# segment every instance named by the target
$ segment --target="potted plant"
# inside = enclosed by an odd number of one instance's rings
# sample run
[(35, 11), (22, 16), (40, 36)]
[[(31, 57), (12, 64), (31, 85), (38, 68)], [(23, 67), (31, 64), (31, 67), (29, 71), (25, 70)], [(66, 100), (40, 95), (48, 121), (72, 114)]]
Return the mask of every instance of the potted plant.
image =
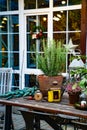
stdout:
[(38, 78), (40, 89), (45, 97), (47, 95), (47, 91), (51, 88), (53, 87), (60, 88), (61, 85), (63, 80), (62, 72), (65, 72), (66, 66), (66, 53), (67, 53), (65, 48), (63, 47), (63, 43), (62, 41), (58, 41), (52, 40), (48, 43), (43, 42), (43, 53), (40, 54), (39, 52), (37, 62), (38, 64), (38, 68), (42, 70), (43, 74), (44, 75), (39, 75)]
[[(79, 67), (71, 71), (70, 74), (71, 75), (69, 81), (70, 81), (67, 86), (66, 89), (69, 95), (69, 98), (71, 98), (70, 103), (73, 104), (76, 102), (80, 101), (82, 97), (83, 98), (87, 98), (87, 70), (85, 66), (83, 67), (79, 68), (81, 67)], [(77, 95), (76, 99), (75, 100), (75, 95)]]
[(81, 93), (82, 90), (80, 86), (79, 87), (79, 82), (72, 82), (68, 83), (68, 84), (66, 88), (67, 93), (68, 91), (69, 97), (69, 102), (70, 104), (74, 104), (78, 102), (79, 101), (79, 97)]
[(81, 79), (79, 83), (80, 86), (82, 90), (82, 92), (80, 96), (80, 100), (85, 100), (87, 103), (87, 68), (83, 68), (82, 70), (82, 74), (81, 72), (82, 76)]

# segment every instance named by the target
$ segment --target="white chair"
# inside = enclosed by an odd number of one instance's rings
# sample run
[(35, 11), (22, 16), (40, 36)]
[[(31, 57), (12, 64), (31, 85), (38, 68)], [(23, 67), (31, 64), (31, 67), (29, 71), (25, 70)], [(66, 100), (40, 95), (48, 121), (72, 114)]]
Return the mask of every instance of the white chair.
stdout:
[[(0, 68), (0, 94), (5, 94), (6, 92), (11, 91), (11, 85), (12, 85), (12, 68)], [(5, 111), (5, 108), (4, 105), (0, 104), (0, 119), (1, 119), (1, 121), (4, 121), (4, 111)], [(4, 126), (2, 125), (2, 127)], [(14, 127), (12, 126), (12, 127)], [(12, 124), (13, 125), (13, 124)]]
[(9, 91), (11, 91), (12, 75), (12, 68), (0, 68), (0, 94), (4, 94)]

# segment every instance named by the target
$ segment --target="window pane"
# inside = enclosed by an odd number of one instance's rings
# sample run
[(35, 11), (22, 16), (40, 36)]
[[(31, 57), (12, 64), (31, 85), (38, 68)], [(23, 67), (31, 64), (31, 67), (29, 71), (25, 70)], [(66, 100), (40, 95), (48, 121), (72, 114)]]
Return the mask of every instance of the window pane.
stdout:
[(6, 11), (9, 10), (7, 11), (14, 10), (18, 10), (18, 0), (0, 0), (0, 11)]
[(72, 40), (74, 45), (75, 44), (80, 45), (80, 32), (75, 32), (73, 33), (69, 33), (69, 40), (71, 37)]
[(9, 0), (9, 10), (18, 10), (18, 0)]
[(45, 8), (49, 7), (49, 0), (38, 0), (38, 8)]
[(4, 50), (3, 52), (0, 52), (0, 67), (8, 67), (8, 52), (7, 54)]
[(0, 0), (0, 11), (6, 11), (7, 9), (7, 0)]
[(19, 69), (19, 53), (15, 53), (11, 54), (11, 66), (15, 69)]
[(35, 62), (36, 56), (36, 54), (34, 53), (28, 53), (27, 56), (27, 67), (30, 68), (36, 68)]
[(17, 87), (17, 85), (19, 88), (19, 74), (13, 74), (12, 79), (13, 79), (12, 82), (12, 86), (16, 86), (16, 87), (15, 87), (11, 88), (14, 90), (18, 88)]
[[(39, 15), (37, 16), (27, 16), (26, 19), (26, 25), (27, 31), (26, 29), (27, 33), (26, 31), (27, 43), (27, 67), (30, 68), (35, 68), (36, 66), (35, 62), (36, 56), (36, 50), (39, 51), (40, 51), (41, 43), (42, 39), (46, 37), (47, 37), (47, 23), (48, 19), (47, 15)], [(35, 34), (35, 39), (34, 37)]]
[(65, 31), (66, 29), (66, 11), (57, 11), (59, 12), (54, 12), (53, 15), (53, 31)]
[(34, 75), (25, 74), (25, 87), (31, 87), (36, 86), (36, 76)]
[(53, 6), (55, 7), (59, 6), (63, 6), (67, 5), (67, 0), (53, 0)]
[(13, 15), (9, 16), (0, 16), (0, 34), (1, 32), (4, 33), (9, 31), (12, 32), (19, 32), (19, 26), (18, 15)]
[(9, 47), (10, 51), (19, 51), (19, 34), (9, 34), (10, 43)]
[(35, 9), (36, 7), (36, 0), (24, 0), (24, 9)]
[(9, 28), (10, 32), (19, 32), (19, 22), (18, 15), (13, 15), (9, 17)]
[(82, 2), (82, 0), (69, 0), (69, 5), (75, 5), (83, 3)]
[(62, 40), (64, 44), (65, 42), (66, 44), (66, 34), (64, 33), (54, 33), (53, 36), (54, 39), (57, 40)]
[(0, 33), (7, 32), (7, 27), (8, 17), (6, 16), (0, 16)]
[(81, 29), (81, 10), (71, 10), (73, 11), (69, 11), (69, 24), (68, 24), (70, 32), (71, 31), (77, 31)]
[(41, 8), (45, 8), (49, 7), (49, 0), (24, 0), (24, 9), (32, 9)]

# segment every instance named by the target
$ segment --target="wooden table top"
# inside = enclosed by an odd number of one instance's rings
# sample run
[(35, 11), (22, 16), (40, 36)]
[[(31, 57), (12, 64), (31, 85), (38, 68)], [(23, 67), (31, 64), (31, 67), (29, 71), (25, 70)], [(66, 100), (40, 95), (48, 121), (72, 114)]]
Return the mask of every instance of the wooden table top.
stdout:
[(30, 108), (28, 109), (33, 110), (43, 112), (54, 114), (63, 114), (72, 116), (76, 116), (84, 118), (87, 118), (87, 111), (80, 110), (76, 109), (73, 105), (70, 105), (67, 99), (69, 97), (67, 97), (64, 95), (63, 94), (62, 100), (60, 102), (54, 103), (50, 103), (46, 101), (41, 101), (29, 100), (25, 98), (17, 98), (8, 100), (2, 99), (0, 99), (0, 104), (8, 105), (12, 106), (16, 106), (26, 108)]

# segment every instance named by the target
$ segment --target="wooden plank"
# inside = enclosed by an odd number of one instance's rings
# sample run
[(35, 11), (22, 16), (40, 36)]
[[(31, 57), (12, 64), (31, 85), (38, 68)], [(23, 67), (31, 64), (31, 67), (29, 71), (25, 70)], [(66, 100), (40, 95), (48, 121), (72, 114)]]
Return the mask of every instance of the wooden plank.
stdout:
[(42, 102), (43, 101), (38, 101), (40, 102), (33, 100), (29, 100), (22, 98), (17, 98), (15, 99), (8, 100), (0, 99), (0, 103), (5, 105), (9, 105), (21, 107), (28, 108), (29, 110), (33, 110), (37, 111), (50, 113), (55, 115), (60, 114), (64, 114), (74, 116), (78, 116), (80, 117), (87, 118), (87, 111), (80, 110), (73, 108), (75, 107), (70, 105), (65, 102), (65, 105), (63, 101), (62, 101), (58, 103), (50, 103), (46, 101)]

